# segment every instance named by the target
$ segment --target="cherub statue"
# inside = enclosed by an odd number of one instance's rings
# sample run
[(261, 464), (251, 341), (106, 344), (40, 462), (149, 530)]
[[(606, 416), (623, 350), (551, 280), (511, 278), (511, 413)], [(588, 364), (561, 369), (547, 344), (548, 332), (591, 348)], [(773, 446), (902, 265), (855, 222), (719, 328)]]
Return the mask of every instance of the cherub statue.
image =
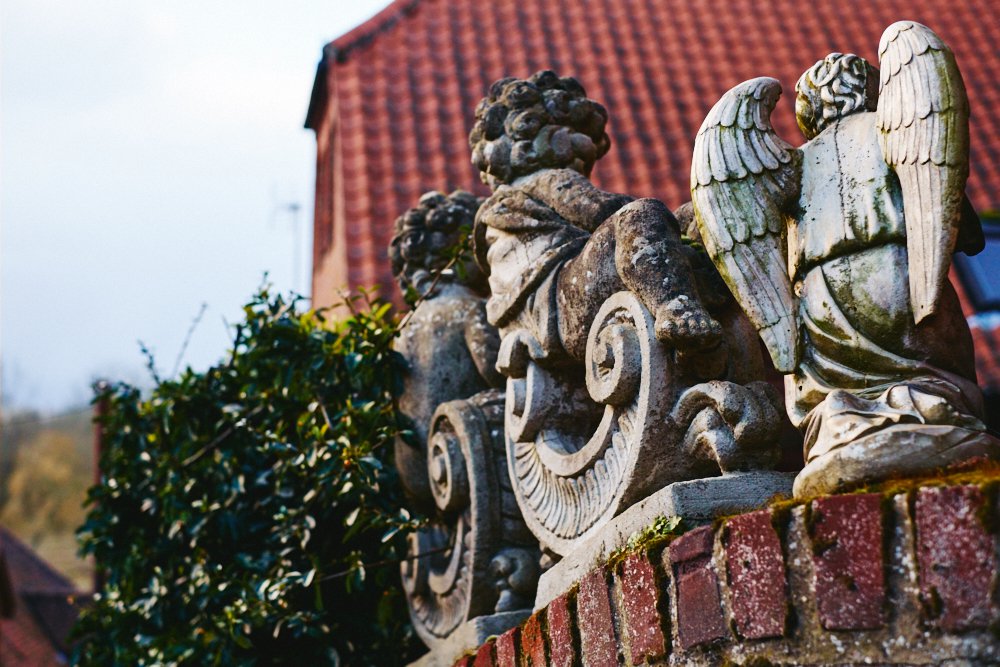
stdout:
[[(778, 455), (779, 402), (763, 379), (763, 360), (753, 327), (736, 304), (704, 252), (682, 238), (680, 220), (661, 201), (603, 192), (587, 178), (610, 144), (605, 128), (609, 114), (574, 79), (543, 70), (527, 79), (506, 78), (494, 83), (476, 110), (470, 141), (473, 163), (493, 192), (477, 212), (473, 241), (476, 258), (489, 279), (488, 320), (501, 331), (498, 367), (507, 378), (504, 427), (509, 475), (523, 517), (545, 551), (548, 563), (598, 532), (633, 503), (675, 482), (729, 474), (722, 486), (746, 473), (772, 467)], [(744, 494), (747, 510), (763, 499)], [(774, 477), (783, 490), (788, 480)]]
[(436, 191), (422, 195), (419, 204), (397, 218), (389, 251), (393, 272), (406, 298), (415, 308), (395, 344), (407, 363), (403, 391), (399, 399), (399, 410), (409, 421), (413, 433), (412, 444), (401, 440), (396, 443), (396, 460), (404, 486), (413, 500), (430, 502), (424, 449), (431, 417), (440, 404), (450, 400), (467, 398), (481, 391), (502, 386), (503, 379), (494, 368), (499, 342), (497, 331), (485, 320), (485, 278), (466, 251), (462, 256), (461, 239), (470, 233), (474, 217), (481, 201), (469, 192), (457, 191), (448, 196)]
[(708, 348), (720, 341), (721, 327), (700, 302), (674, 215), (660, 201), (602, 192), (587, 179), (596, 161), (606, 153), (611, 141), (606, 133), (607, 111), (588, 97), (577, 80), (542, 70), (526, 80), (508, 78), (497, 81), (476, 110), (476, 121), (469, 140), (481, 179), (494, 190), (477, 215), (475, 249), (479, 264), (489, 271), (491, 294), (486, 307), (490, 322), (502, 329), (516, 328), (531, 332), (549, 363), (558, 364), (560, 359), (583, 360), (589, 329), (600, 307), (610, 295), (626, 289), (635, 293), (655, 318), (655, 335), (679, 348)]
[(796, 149), (777, 136), (769, 120), (782, 88), (774, 78), (756, 78), (732, 88), (712, 109), (696, 137), (692, 169), (692, 197), (704, 244), (739, 303), (758, 329), (777, 368), (786, 374), (786, 407), (791, 420), (804, 432), (806, 465), (795, 482), (797, 496), (828, 492), (887, 477), (928, 471), (979, 456), (1000, 457), (1000, 442), (985, 432), (981, 392), (976, 383), (971, 335), (947, 275), (953, 251), (979, 252), (983, 245), (979, 220), (963, 195), (968, 171), (968, 101), (953, 54), (931, 29), (913, 22), (897, 22), (884, 31), (879, 47), (881, 72), (856, 55), (833, 53), (805, 72), (797, 83), (796, 116), (807, 143)]

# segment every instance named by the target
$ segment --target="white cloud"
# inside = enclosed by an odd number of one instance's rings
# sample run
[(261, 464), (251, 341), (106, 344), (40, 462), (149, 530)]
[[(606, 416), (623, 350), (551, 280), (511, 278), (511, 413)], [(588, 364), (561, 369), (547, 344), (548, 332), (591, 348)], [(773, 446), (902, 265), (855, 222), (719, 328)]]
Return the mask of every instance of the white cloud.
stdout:
[(182, 2), (5, 0), (0, 11), (2, 61), (2, 178), (0, 182), (0, 292), (3, 356), (8, 394), (50, 409), (78, 399), (89, 381), (107, 369), (118, 375), (143, 366), (135, 341), (142, 338), (157, 352), (161, 367), (170, 370), (191, 319), (204, 301), (211, 306), (188, 348), (188, 360), (201, 367), (220, 357), (230, 341), (221, 319), (237, 320), (240, 306), (268, 269), (279, 289), (293, 285), (294, 238), (287, 218), (273, 222), (275, 205), (294, 198), (302, 205), (301, 236), (310, 230), (314, 159), (313, 137), (302, 126), (321, 45), (376, 11), (386, 1), (342, 3), (338, 0), (299, 2)]

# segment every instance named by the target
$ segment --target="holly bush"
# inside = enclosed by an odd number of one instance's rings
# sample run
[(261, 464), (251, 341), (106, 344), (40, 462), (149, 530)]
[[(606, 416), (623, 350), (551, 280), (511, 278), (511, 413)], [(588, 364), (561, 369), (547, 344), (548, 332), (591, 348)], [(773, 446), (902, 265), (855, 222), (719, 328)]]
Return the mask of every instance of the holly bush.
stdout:
[(304, 309), (298, 299), (272, 295), (264, 288), (244, 307), (245, 321), (236, 326), (235, 347), (226, 360), (202, 373), (188, 369), (175, 379), (159, 381), (146, 396), (129, 384), (101, 385), (95, 399), (103, 405), (102, 481), (89, 491), (89, 516), (79, 532), (83, 553), (93, 555), (106, 582), (77, 624), (74, 660), (77, 665), (128, 665), (405, 664), (420, 650), (408, 620), (398, 575), (405, 534), (418, 524), (403, 508), (402, 494), (391, 459), (393, 439), (402, 432), (393, 401), (400, 388), (401, 359), (390, 348), (398, 327), (387, 306), (364, 296), (348, 299), (351, 317), (328, 323), (321, 312)]

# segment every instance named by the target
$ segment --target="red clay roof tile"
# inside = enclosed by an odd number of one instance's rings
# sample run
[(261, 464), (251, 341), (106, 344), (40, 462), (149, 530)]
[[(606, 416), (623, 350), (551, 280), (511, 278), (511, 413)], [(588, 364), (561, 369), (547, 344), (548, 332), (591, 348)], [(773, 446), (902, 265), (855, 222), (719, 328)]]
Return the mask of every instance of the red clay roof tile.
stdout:
[(0, 566), (14, 593), (13, 613), (0, 618), (0, 665), (52, 665), (61, 663), (60, 655), (67, 650), (69, 632), (78, 615), (78, 592), (68, 580), (53, 569), (27, 546), (4, 528), (0, 526)]
[[(313, 294), (316, 305), (330, 305), (340, 287), (379, 284), (398, 299), (386, 256), (393, 220), (426, 190), (464, 188), (486, 193), (470, 163), (466, 142), (474, 107), (492, 81), (507, 75), (526, 76), (543, 67), (579, 78), (591, 96), (609, 108), (612, 149), (595, 169), (594, 180), (604, 189), (660, 198), (673, 208), (689, 199), (688, 182), (693, 137), (709, 109), (726, 90), (745, 79), (763, 75), (778, 77), (786, 90), (773, 119), (780, 134), (791, 142), (801, 141), (793, 116), (793, 87), (801, 72), (831, 51), (853, 51), (875, 62), (880, 33), (895, 20), (910, 19), (930, 25), (954, 50), (966, 82), (973, 111), (971, 138), (973, 161), (967, 192), (978, 209), (1000, 209), (1000, 115), (988, 112), (1000, 103), (1000, 51), (990, 47), (998, 21), (995, 0), (884, 0), (868, 2), (773, 0), (592, 0), (586, 3), (564, 0), (398, 0), (370, 20), (331, 43), (324, 51), (306, 124), (331, 145), (319, 159), (329, 162), (318, 170), (327, 175), (317, 183)], [(347, 238), (347, 252), (337, 256), (334, 238)], [(348, 257), (350, 266), (332, 266), (329, 257)], [(983, 335), (976, 341), (999, 347)]]

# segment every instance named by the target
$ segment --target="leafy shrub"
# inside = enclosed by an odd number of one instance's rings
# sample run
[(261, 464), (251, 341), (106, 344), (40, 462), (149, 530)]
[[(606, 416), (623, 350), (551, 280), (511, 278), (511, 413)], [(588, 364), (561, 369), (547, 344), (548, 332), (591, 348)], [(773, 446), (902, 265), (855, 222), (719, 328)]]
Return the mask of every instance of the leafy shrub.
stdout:
[(403, 664), (414, 657), (417, 644), (408, 620), (397, 571), (405, 533), (417, 523), (406, 512), (391, 458), (393, 438), (401, 431), (393, 400), (399, 389), (400, 360), (390, 347), (397, 328), (387, 305), (356, 298), (349, 301), (353, 316), (330, 325), (319, 312), (302, 310), (298, 301), (260, 291), (245, 308), (245, 321), (237, 326), (234, 349), (226, 361), (202, 373), (187, 370), (174, 380), (160, 381), (147, 398), (128, 384), (102, 386), (95, 400), (105, 404), (102, 483), (89, 491), (90, 515), (79, 533), (83, 552), (93, 555), (106, 576), (106, 585), (75, 628), (80, 641), (73, 659), (79, 665)]

